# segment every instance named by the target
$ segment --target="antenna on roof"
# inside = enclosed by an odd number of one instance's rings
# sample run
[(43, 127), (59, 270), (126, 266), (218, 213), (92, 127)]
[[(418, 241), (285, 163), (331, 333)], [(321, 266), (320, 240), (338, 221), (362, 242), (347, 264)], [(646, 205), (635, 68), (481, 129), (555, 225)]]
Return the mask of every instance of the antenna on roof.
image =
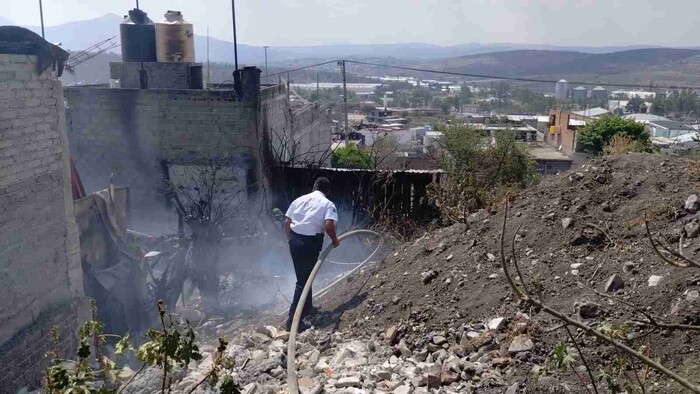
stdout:
[(39, 0), (40, 16), (41, 27), (42, 37), (43, 38), (45, 39), (44, 22), (43, 13), (43, 9), (42, 0)]
[(140, 9), (139, 6), (139, 0), (136, 0), (136, 9)]

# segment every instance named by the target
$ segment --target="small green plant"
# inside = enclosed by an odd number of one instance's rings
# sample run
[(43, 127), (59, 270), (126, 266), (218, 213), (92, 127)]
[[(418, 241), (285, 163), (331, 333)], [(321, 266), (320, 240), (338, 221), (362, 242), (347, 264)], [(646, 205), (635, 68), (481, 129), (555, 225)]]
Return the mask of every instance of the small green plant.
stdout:
[[(166, 310), (163, 301), (157, 303), (161, 329), (149, 329), (144, 337), (149, 340), (136, 349), (130, 344), (128, 334), (123, 336), (103, 333), (103, 324), (96, 319), (96, 307), (93, 300), (92, 311), (92, 318), (78, 330), (79, 342), (76, 360), (61, 359), (59, 331), (54, 327), (51, 332), (54, 349), (46, 355), (53, 359), (45, 374), (45, 394), (121, 394), (130, 383), (148, 366), (155, 366), (163, 369), (161, 393), (170, 392), (172, 380), (169, 374), (176, 365), (185, 368), (193, 361), (202, 360), (202, 355), (196, 342), (196, 336), (189, 322), (182, 324), (173, 321), (172, 316), (166, 319)], [(219, 384), (219, 394), (240, 394), (240, 387), (232, 378), (233, 360), (225, 355), (227, 342), (220, 337), (213, 370), (189, 392), (192, 392), (208, 378), (212, 388)], [(127, 351), (135, 352), (136, 357), (143, 365), (125, 384), (120, 384), (119, 377), (121, 370), (115, 362), (104, 355), (100, 355), (100, 349), (108, 337), (119, 338), (114, 347), (114, 355), (122, 355)], [(94, 350), (95, 356), (95, 366), (91, 365), (90, 357)]]
[(371, 158), (369, 153), (361, 150), (354, 144), (349, 144), (348, 146), (335, 149), (331, 157), (331, 163), (333, 167), (342, 168), (365, 169), (369, 169), (371, 166)]

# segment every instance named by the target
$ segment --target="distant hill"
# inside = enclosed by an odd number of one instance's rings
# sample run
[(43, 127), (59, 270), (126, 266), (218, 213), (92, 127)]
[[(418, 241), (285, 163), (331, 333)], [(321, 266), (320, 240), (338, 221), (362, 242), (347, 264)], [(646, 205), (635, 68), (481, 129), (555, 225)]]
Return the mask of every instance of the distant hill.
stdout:
[[(406, 61), (420, 61), (517, 50), (550, 50), (589, 53), (608, 53), (641, 48), (649, 48), (647, 46), (603, 47), (571, 46), (560, 46), (536, 44), (495, 43), (491, 44), (471, 43), (448, 46), (420, 43), (397, 43), (395, 44), (350, 44), (270, 47), (268, 51), (270, 65), (283, 67), (301, 59), (378, 58), (390, 58)], [(46, 38), (52, 42), (60, 42), (67, 50), (82, 50), (99, 41), (115, 36), (119, 39), (119, 25), (124, 18), (118, 14), (110, 13), (94, 19), (71, 22), (55, 26), (46, 27)], [(210, 38), (210, 61), (233, 63), (233, 44), (229, 41)], [(239, 64), (264, 64), (264, 48), (238, 43)], [(198, 61), (206, 61), (206, 36), (202, 35), (205, 27), (195, 25), (195, 50)], [(26, 26), (36, 32), (40, 32), (40, 26)], [(0, 24), (11, 24), (11, 22), (0, 18)], [(160, 15), (148, 15), (154, 20), (158, 20)], [(245, 36), (240, 39), (245, 42)]]
[(473, 74), (524, 77), (555, 80), (563, 78), (574, 81), (640, 84), (648, 84), (652, 82), (658, 85), (700, 85), (700, 49), (647, 48), (600, 54), (593, 54), (580, 52), (521, 50), (466, 56), (422, 62), (417, 67), (434, 70)]

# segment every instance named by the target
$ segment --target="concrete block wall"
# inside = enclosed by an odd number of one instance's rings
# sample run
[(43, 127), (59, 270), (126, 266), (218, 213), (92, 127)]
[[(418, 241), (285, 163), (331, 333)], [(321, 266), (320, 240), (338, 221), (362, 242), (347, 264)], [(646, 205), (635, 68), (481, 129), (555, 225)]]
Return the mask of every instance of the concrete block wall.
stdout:
[[(231, 154), (236, 160), (236, 165), (248, 174), (246, 183), (256, 183), (258, 168), (257, 110), (256, 101), (239, 101), (233, 91), (89, 88), (85, 87), (67, 87), (65, 93), (68, 107), (67, 118), (70, 142), (76, 166), (88, 193), (106, 188), (112, 173), (116, 184), (131, 187), (132, 228), (146, 232), (158, 232), (176, 230), (172, 211), (168, 211), (164, 205), (162, 159), (174, 162), (186, 162), (200, 158)], [(169, 221), (161, 222), (166, 217), (170, 217)]]
[[(201, 71), (202, 65), (198, 63), (168, 63), (146, 62), (142, 64), (147, 73), (148, 87), (152, 89), (189, 89), (195, 87), (201, 88), (203, 84)], [(133, 62), (110, 62), (110, 79), (119, 80), (121, 88), (140, 88), (140, 75), (141, 63)], [(192, 69), (198, 67), (200, 72), (193, 75)], [(198, 81), (192, 80), (193, 76), (200, 79)]]
[(53, 323), (63, 326), (62, 336), (66, 341), (68, 353), (74, 344), (74, 333), (79, 323), (78, 306), (84, 298), (77, 229), (74, 218), (70, 179), (68, 142), (65, 127), (62, 86), (50, 69), (38, 75), (36, 55), (0, 54), (0, 394), (25, 385), (36, 387), (41, 381), (42, 371), (46, 364), (44, 354), (51, 345), (48, 333)]

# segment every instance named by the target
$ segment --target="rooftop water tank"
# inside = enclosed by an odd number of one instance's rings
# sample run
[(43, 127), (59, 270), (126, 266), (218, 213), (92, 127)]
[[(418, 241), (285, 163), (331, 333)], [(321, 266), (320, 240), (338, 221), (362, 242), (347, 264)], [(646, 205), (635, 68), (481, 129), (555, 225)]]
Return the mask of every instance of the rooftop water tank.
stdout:
[(194, 36), (193, 25), (185, 21), (180, 11), (169, 11), (165, 15), (164, 19), (156, 24), (155, 28), (157, 59), (158, 62), (178, 63), (191, 63), (195, 62)]
[(123, 22), (120, 25), (121, 52), (123, 62), (156, 62), (156, 41), (155, 26), (152, 20), (148, 18), (146, 13), (139, 9), (134, 9), (129, 11)]

